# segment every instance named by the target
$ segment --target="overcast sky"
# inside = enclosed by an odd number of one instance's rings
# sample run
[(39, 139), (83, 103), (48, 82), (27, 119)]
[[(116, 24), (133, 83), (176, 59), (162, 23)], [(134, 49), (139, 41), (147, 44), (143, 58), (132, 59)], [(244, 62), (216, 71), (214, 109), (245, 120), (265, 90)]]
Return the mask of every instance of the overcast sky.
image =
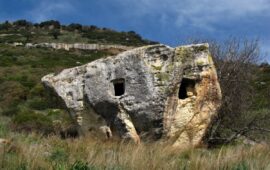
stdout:
[[(10, 20), (25, 19), (36, 22), (52, 19), (58, 20), (66, 24), (75, 22), (87, 25), (95, 25), (101, 27), (107, 27), (122, 31), (134, 30), (145, 38), (173, 46), (184, 43), (187, 38), (213, 39), (222, 41), (230, 37), (247, 38), (251, 39), (258, 38), (260, 39), (263, 52), (270, 54), (270, 0), (0, 0), (0, 21)], [(266, 59), (270, 62), (270, 57)]]

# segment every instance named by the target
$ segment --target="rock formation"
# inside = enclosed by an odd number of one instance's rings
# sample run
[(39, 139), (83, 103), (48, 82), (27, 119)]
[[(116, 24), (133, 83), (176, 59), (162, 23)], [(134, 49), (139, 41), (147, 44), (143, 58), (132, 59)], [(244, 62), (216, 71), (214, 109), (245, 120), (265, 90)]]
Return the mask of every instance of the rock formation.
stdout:
[(201, 143), (203, 137), (213, 117), (217, 113), (221, 100), (221, 93), (215, 68), (209, 50), (208, 44), (196, 44), (198, 45), (181, 46), (176, 48), (172, 48), (164, 45), (154, 45), (141, 47), (121, 53), (118, 55), (105, 58), (77, 67), (64, 70), (57, 74), (50, 74), (42, 78), (43, 84), (61, 98), (71, 115), (78, 124), (81, 133), (87, 133), (93, 126), (100, 127), (108, 127), (108, 132), (107, 136), (119, 136), (124, 139), (131, 139), (137, 142), (145, 139), (162, 140), (172, 142), (174, 146), (195, 146)]
[[(62, 43), (37, 43), (39, 44), (26, 43), (25, 46), (27, 48), (33, 48), (40, 47), (45, 48), (62, 49), (68, 51), (71, 49), (89, 50), (99, 50), (114, 49), (129, 50), (135, 47), (121, 45), (117, 45), (99, 44), (95, 44), (77, 43), (72, 44)], [(24, 44), (20, 43), (14, 43), (13, 46), (21, 46)]]

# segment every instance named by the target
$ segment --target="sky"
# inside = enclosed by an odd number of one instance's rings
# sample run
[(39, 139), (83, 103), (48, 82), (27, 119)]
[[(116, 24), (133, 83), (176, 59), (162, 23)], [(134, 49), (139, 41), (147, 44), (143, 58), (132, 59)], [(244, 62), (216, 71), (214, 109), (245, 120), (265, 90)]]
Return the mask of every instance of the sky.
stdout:
[[(85, 25), (95, 25), (101, 27), (106, 27), (121, 31), (128, 31), (132, 30), (138, 33), (145, 38), (163, 43), (172, 46), (176, 46), (185, 42), (189, 39), (207, 39), (216, 40), (221, 42), (233, 37), (248, 39), (259, 39), (262, 51), (266, 56), (270, 56), (270, 4), (270, 0), (0, 0), (0, 22), (8, 20), (12, 21), (20, 19), (26, 19), (33, 22), (39, 22), (53, 19), (65, 24), (78, 23)], [(270, 61), (270, 57), (268, 57), (264, 60)]]

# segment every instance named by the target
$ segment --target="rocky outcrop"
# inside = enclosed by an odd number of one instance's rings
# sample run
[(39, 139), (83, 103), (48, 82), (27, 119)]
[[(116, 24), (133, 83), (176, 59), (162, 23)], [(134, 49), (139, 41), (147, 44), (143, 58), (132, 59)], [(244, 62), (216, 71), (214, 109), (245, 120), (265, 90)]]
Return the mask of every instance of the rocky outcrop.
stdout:
[(213, 117), (217, 113), (221, 100), (221, 93), (215, 68), (208, 48), (208, 44), (196, 44), (198, 45), (181, 46), (176, 48), (172, 48), (164, 45), (155, 45), (138, 48), (121, 53), (118, 55), (97, 60), (88, 64), (77, 67), (64, 70), (57, 74), (50, 74), (42, 78), (43, 84), (61, 98), (71, 115), (77, 123), (81, 133), (86, 133), (95, 126), (98, 127), (109, 127), (107, 137), (114, 136), (119, 136), (124, 139), (131, 139), (137, 142), (146, 139), (162, 139), (166, 141), (172, 142), (174, 146), (196, 146), (200, 143)]
[(113, 48), (118, 49), (125, 50), (129, 50), (135, 47), (131, 47), (120, 45), (113, 45), (99, 44), (95, 44), (77, 43), (72, 44), (62, 43), (39, 43), (37, 44), (27, 43), (26, 42), (25, 47), (29, 48), (33, 48), (40, 47), (45, 48), (62, 49), (69, 51), (71, 49), (89, 50), (104, 50)]

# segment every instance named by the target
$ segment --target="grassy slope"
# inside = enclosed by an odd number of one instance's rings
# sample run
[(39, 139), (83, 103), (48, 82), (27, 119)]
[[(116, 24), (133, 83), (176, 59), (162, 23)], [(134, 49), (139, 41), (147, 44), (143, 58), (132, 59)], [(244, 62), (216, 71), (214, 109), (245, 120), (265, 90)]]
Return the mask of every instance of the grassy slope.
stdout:
[[(156, 43), (156, 42), (151, 41), (143, 39), (141, 36), (132, 31), (128, 32), (118, 32), (110, 29), (102, 28), (104, 29), (99, 28), (91, 29), (88, 27), (79, 30), (75, 29), (71, 30), (66, 26), (62, 25), (59, 29), (50, 29), (45, 27), (31, 26), (27, 27), (27, 28), (15, 25), (10, 26), (10, 28), (6, 29), (1, 29), (1, 22), (0, 24), (0, 43), (11, 43), (15, 42), (32, 43), (42, 43), (46, 42), (67, 43), (86, 43), (109, 44), (119, 44), (129, 46), (139, 46)], [(52, 34), (53, 30), (58, 30), (59, 34), (56, 39)]]
[(67, 115), (64, 110), (59, 109), (55, 112), (55, 108), (59, 108), (47, 95), (41, 83), (41, 77), (52, 72), (57, 72), (65, 68), (72, 67), (87, 63), (96, 59), (107, 56), (112, 55), (109, 51), (73, 51), (69, 52), (62, 50), (43, 49), (39, 48), (35, 49), (27, 49), (23, 47), (13, 47), (6, 45), (0, 44), (0, 89), (1, 93), (0, 98), (0, 111), (2, 115), (8, 116), (13, 119), (12, 126), (16, 129), (25, 129), (30, 130), (36, 128), (44, 132), (49, 133), (52, 129), (52, 121), (57, 117), (61, 118), (61, 116)]
[(228, 146), (216, 149), (194, 149), (184, 150), (174, 148), (158, 143), (145, 143), (138, 146), (133, 144), (114, 141), (99, 140), (90, 135), (83, 138), (62, 140), (55, 136), (45, 137), (35, 134), (28, 134), (28, 135), (11, 132), (4, 128), (0, 122), (0, 135), (8, 135), (13, 138), (12, 142), (4, 147), (0, 146), (1, 151), (0, 158), (0, 166), (4, 169), (44, 169), (48, 170), (52, 169), (59, 170), (65, 169), (84, 170), (100, 170), (104, 169), (113, 170), (120, 170), (133, 169), (140, 170), (144, 169), (151, 170), (163, 169), (173, 170), (179, 169), (184, 170), (188, 169), (197, 170), (215, 170), (219, 169), (226, 170), (270, 169), (270, 148), (266, 145), (244, 146), (242, 145)]
[[(85, 51), (79, 50), (69, 51), (37, 48), (29, 49), (22, 47), (14, 47), (5, 44), (16, 42), (29, 43), (53, 42), (72, 43), (88, 43), (111, 44), (120, 44), (130, 46), (140, 46), (154, 43), (150, 41), (142, 39), (139, 35), (132, 31), (128, 32), (118, 32), (113, 30), (91, 26), (81, 26), (77, 29), (70, 26), (61, 25), (55, 21), (51, 21), (38, 24), (34, 24), (22, 21), (6, 24), (4, 23), (0, 24), (0, 110), (1, 115), (9, 116), (12, 120), (9, 126), (16, 130), (24, 130), (31, 131), (36, 130), (47, 134), (53, 132), (53, 120), (70, 121), (65, 110), (60, 108), (56, 100), (48, 97), (40, 81), (43, 76), (52, 72), (57, 72), (65, 68), (77, 66), (90, 62), (99, 58), (119, 53), (119, 50), (93, 51)], [(60, 33), (56, 39), (51, 33), (56, 31)], [(57, 24), (52, 27), (51, 24)]]
[[(13, 29), (9, 30), (1, 30), (0, 34), (13, 34), (0, 37), (0, 138), (12, 139), (11, 143), (7, 145), (0, 145), (0, 166), (4, 169), (65, 169), (83, 167), (87, 167), (91, 169), (207, 169), (263, 169), (270, 168), (269, 162), (270, 158), (270, 149), (266, 146), (231, 146), (213, 150), (199, 149), (184, 151), (177, 151), (169, 147), (165, 147), (159, 144), (143, 144), (139, 146), (128, 144), (95, 140), (93, 136), (77, 139), (62, 140), (51, 133), (55, 130), (53, 126), (53, 120), (58, 120), (67, 125), (70, 125), (71, 121), (64, 109), (61, 109), (54, 99), (47, 97), (43, 87), (40, 82), (40, 78), (45, 75), (52, 72), (57, 72), (65, 68), (71, 67), (83, 64), (112, 54), (110, 51), (70, 51), (36, 48), (38, 49), (28, 49), (21, 47), (12, 47), (3, 43), (6, 42), (15, 42), (19, 41), (26, 42), (25, 29), (18, 30)], [(50, 36), (48, 30), (34, 28), (30, 30), (35, 32), (28, 41), (31, 42), (59, 42), (72, 43), (77, 42), (119, 44), (138, 46), (150, 43), (139, 38), (135, 34), (119, 33), (114, 31), (97, 29), (90, 31), (70, 31), (64, 30), (57, 40)], [(265, 107), (268, 102), (262, 96), (267, 90), (270, 84), (269, 76), (270, 71), (258, 69), (259, 78), (254, 85), (258, 91), (258, 103), (264, 103)], [(44, 137), (39, 134), (50, 134), (50, 136)], [(22, 131), (26, 131), (31, 133), (19, 133)]]

